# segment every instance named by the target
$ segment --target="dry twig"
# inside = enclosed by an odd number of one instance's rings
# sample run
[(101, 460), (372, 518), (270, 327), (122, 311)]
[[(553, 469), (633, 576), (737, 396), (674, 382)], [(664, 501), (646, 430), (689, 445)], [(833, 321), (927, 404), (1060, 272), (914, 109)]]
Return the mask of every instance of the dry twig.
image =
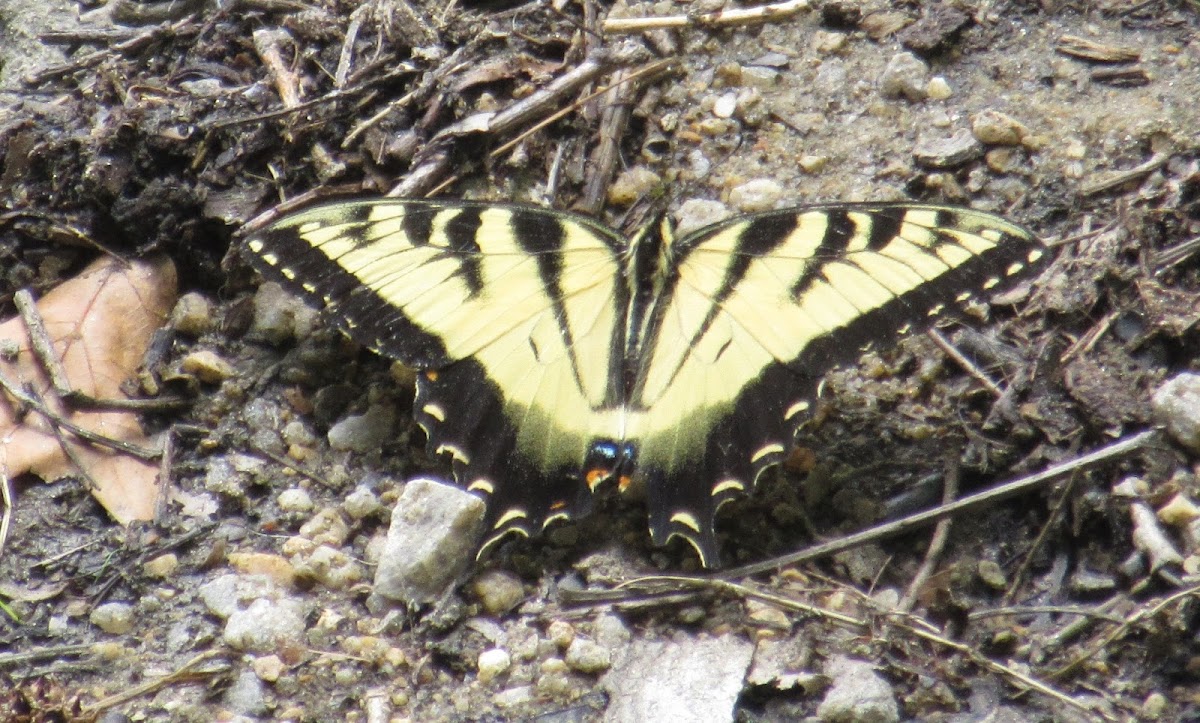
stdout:
[(785, 0), (784, 2), (748, 8), (740, 8), (688, 15), (676, 15), (656, 17), (616, 18), (611, 17), (605, 20), (601, 27), (604, 32), (610, 34), (631, 33), (651, 30), (686, 27), (723, 27), (764, 23), (783, 18), (809, 9), (811, 5), (810, 0)]

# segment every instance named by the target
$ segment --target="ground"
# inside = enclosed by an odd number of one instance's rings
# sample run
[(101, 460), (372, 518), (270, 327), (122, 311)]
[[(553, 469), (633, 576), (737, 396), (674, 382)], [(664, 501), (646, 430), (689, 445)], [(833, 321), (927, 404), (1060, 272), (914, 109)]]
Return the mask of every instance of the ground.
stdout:
[[(290, 300), (268, 298), (239, 250), (241, 228), (282, 200), (343, 191), (513, 200), (593, 213), (626, 231), (665, 207), (682, 222), (796, 204), (905, 199), (966, 205), (1001, 214), (1046, 239), (1056, 259), (1038, 279), (940, 329), (973, 368), (955, 362), (927, 335), (876, 346), (857, 364), (832, 373), (783, 473), (721, 512), (722, 551), (734, 565), (756, 563), (938, 502), (949, 479), (961, 496), (1104, 448), (1152, 425), (1155, 389), (1197, 366), (1200, 214), (1200, 10), (1195, 3), (819, 3), (736, 26), (706, 15), (722, 3), (597, 5), (232, 2), (216, 6), (134, 1), (51, 11), (0, 0), (0, 269), (0, 309), (11, 318), (18, 288), (42, 297), (98, 254), (169, 256), (192, 308), (141, 376), (140, 392), (187, 399), (144, 416), (151, 433), (170, 432), (169, 496), (153, 522), (117, 526), (77, 477), (12, 479), (11, 522), (0, 565), (0, 710), (11, 719), (59, 720), (118, 712), (141, 721), (232, 718), (384, 720), (631, 719), (637, 655), (670, 656), (711, 639), (755, 654), (726, 694), (699, 675), (691, 720), (839, 719), (831, 701), (842, 677), (883, 681), (884, 717), (955, 720), (1188, 719), (1198, 718), (1196, 452), (1168, 435), (1014, 498), (956, 516), (941, 540), (925, 528), (812, 561), (718, 583), (668, 582), (670, 596), (578, 603), (576, 598), (642, 575), (696, 572), (687, 546), (650, 547), (639, 501), (606, 502), (598, 514), (498, 551), (437, 601), (409, 611), (371, 596), (371, 574), (404, 480), (416, 472), (446, 472), (408, 423), (412, 375), (347, 342)], [(363, 413), (378, 422), (367, 443), (331, 444), (330, 429)], [(683, 27), (621, 32), (603, 21), (687, 14)], [(256, 604), (259, 625), (292, 620), (297, 629), (263, 637), (230, 630)], [(697, 653), (690, 669), (726, 681), (735, 653)], [(556, 94), (544, 90), (594, 64), (594, 74)], [(646, 70), (613, 94), (587, 95), (637, 69)], [(533, 109), (515, 119), (503, 112), (521, 101)], [(225, 364), (197, 367), (200, 351)]]

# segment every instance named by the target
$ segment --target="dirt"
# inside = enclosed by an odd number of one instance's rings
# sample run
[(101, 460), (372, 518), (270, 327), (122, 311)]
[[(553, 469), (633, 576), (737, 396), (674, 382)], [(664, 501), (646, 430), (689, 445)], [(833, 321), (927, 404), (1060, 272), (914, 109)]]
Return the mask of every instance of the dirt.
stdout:
[[(179, 266), (181, 287), (210, 302), (206, 331), (176, 334), (149, 370), (158, 393), (186, 396), (189, 406), (146, 415), (152, 430), (172, 430), (171, 498), (155, 522), (116, 528), (78, 480), (18, 479), (0, 574), (0, 717), (50, 720), (117, 712), (138, 720), (289, 719), (426, 720), (601, 719), (609, 698), (600, 670), (564, 664), (554, 623), (599, 640), (613, 612), (635, 640), (727, 634), (794, 645), (788, 665), (804, 682), (746, 683), (732, 713), (717, 710), (709, 720), (775, 721), (815, 714), (823, 696), (822, 661), (847, 653), (875, 664), (908, 719), (1188, 719), (1200, 716), (1195, 525), (1162, 522), (1183, 559), (1155, 569), (1132, 508), (1200, 498), (1196, 455), (1166, 438), (1016, 498), (957, 517), (931, 577), (914, 591), (916, 616), (946, 639), (930, 641), (870, 607), (855, 591), (895, 605), (919, 570), (931, 540), (927, 529), (742, 582), (793, 600), (870, 619), (857, 629), (777, 603), (771, 613), (734, 590), (629, 607), (567, 606), (561, 590), (604, 588), (643, 574), (695, 571), (687, 546), (650, 547), (641, 503), (609, 500), (596, 515), (499, 551), (432, 607), (402, 611), (370, 598), (370, 570), (404, 479), (417, 471), (446, 473), (407, 420), (412, 378), (327, 330), (262, 336), (253, 299), (258, 282), (238, 252), (238, 229), (280, 201), (308, 193), (405, 191), (587, 208), (604, 105), (595, 98), (542, 129), (532, 124), (593, 89), (613, 71), (500, 134), (451, 126), (530, 97), (602, 47), (632, 54), (630, 68), (671, 56), (670, 70), (637, 87), (602, 219), (626, 231), (659, 209), (702, 198), (751, 211), (756, 187), (775, 205), (911, 199), (968, 205), (1002, 214), (1048, 240), (1058, 258), (1034, 285), (942, 331), (1003, 389), (998, 398), (924, 336), (872, 349), (856, 367), (834, 371), (784, 473), (720, 515), (723, 551), (733, 564), (757, 562), (941, 500), (947, 469), (965, 494), (1097, 450), (1152, 423), (1151, 393), (1168, 378), (1197, 369), (1200, 211), (1200, 10), (1195, 3), (937, 5), (833, 2), (748, 27), (693, 26), (626, 35), (587, 33), (611, 8), (565, 4), (424, 6), (390, 2), (305, 5), (247, 0), (146, 24), (127, 24), (163, 4), (133, 3), (86, 11), (73, 39), (34, 37), (63, 14), (30, 18), (30, 6), (0, 4), (0, 43), (6, 50), (0, 118), (0, 312), (13, 316), (12, 293), (27, 286), (42, 294), (103, 250), (123, 255), (165, 251)], [(303, 607), (304, 635), (276, 651), (234, 649), (200, 588), (231, 572), (247, 578), (244, 553), (265, 553), (288, 569), (279, 588)], [(341, 418), (383, 404), (399, 411), (391, 440), (369, 453), (332, 451), (325, 433)], [(179, 371), (182, 358), (213, 350), (236, 371), (218, 384)], [(499, 570), (524, 593), (515, 608), (490, 610), (479, 577)], [(719, 5), (654, 3), (612, 9), (622, 17), (709, 12)], [(319, 537), (345, 559), (343, 578), (315, 570), (306, 544)], [(116, 601), (134, 611), (134, 628), (105, 633), (94, 611)], [(512, 668), (485, 683), (476, 670), (483, 650), (510, 652)], [(356, 517), (345, 500), (363, 488), (379, 503)], [(301, 489), (312, 507), (280, 506), (281, 492)], [(63, 58), (25, 62), (50, 44)], [(298, 92), (292, 110), (283, 109), (282, 86)], [(1137, 499), (1112, 493), (1124, 481)], [(512, 149), (490, 152), (529, 130)]]

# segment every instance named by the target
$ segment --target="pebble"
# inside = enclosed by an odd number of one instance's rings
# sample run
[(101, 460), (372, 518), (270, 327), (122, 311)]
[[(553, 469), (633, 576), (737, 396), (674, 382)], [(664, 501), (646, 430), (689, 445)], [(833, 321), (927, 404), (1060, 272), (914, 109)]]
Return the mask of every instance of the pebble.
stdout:
[(89, 621), (107, 633), (118, 635), (128, 634), (133, 628), (134, 612), (133, 606), (127, 603), (113, 602), (103, 604), (96, 607), (89, 616)]
[(393, 441), (395, 435), (396, 411), (391, 404), (377, 404), (370, 406), (364, 414), (347, 416), (332, 426), (327, 435), (330, 445), (334, 450), (364, 453), (379, 449), (386, 443)]
[(928, 82), (925, 88), (925, 93), (928, 98), (932, 100), (946, 100), (953, 96), (953, 90), (948, 81), (942, 76), (933, 76)]
[(147, 576), (160, 579), (165, 579), (170, 577), (175, 574), (179, 567), (179, 561), (177, 556), (173, 553), (167, 553), (156, 557), (146, 562), (143, 566), (143, 571)]
[(480, 498), (453, 485), (426, 478), (415, 478), (406, 484), (392, 511), (390, 528), (374, 579), (376, 594), (413, 606), (435, 601), (474, 557), (477, 542), (482, 532), (485, 504)]
[(508, 652), (501, 648), (493, 648), (479, 653), (477, 666), (478, 678), (481, 683), (488, 684), (510, 669), (512, 661)]
[(593, 641), (581, 638), (575, 638), (567, 647), (564, 657), (564, 661), (569, 668), (581, 673), (594, 674), (610, 669), (612, 662), (611, 654), (608, 649)]
[(549, 625), (546, 632), (547, 637), (558, 649), (565, 649), (575, 640), (576, 632), (573, 626), (569, 623), (565, 621), (556, 620)]
[(276, 501), (279, 507), (286, 512), (307, 512), (313, 509), (314, 505), (312, 498), (307, 491), (302, 488), (294, 487), (283, 491), (277, 496)]
[(234, 649), (253, 652), (272, 653), (283, 647), (297, 646), (301, 644), (305, 627), (303, 607), (299, 601), (287, 597), (278, 599), (258, 598), (247, 607), (236, 611), (228, 617), (223, 634), (223, 641)]
[(661, 176), (645, 166), (633, 166), (620, 173), (610, 186), (607, 193), (608, 201), (615, 206), (626, 207), (638, 200), (651, 194), (662, 187), (663, 183)]
[(775, 208), (783, 193), (783, 188), (781, 184), (773, 179), (763, 178), (748, 181), (730, 190), (729, 199), (730, 205), (741, 212), (748, 213), (771, 210)]
[(1154, 393), (1152, 399), (1152, 407), (1156, 421), (1165, 427), (1167, 433), (1179, 443), (1193, 452), (1200, 453), (1200, 374), (1192, 373), (1182, 373), (1162, 384)]
[(314, 580), (331, 589), (345, 589), (364, 579), (365, 573), (361, 565), (345, 553), (328, 545), (320, 545), (296, 565), (296, 573), (307, 579)]
[(317, 442), (317, 437), (308, 427), (305, 423), (299, 420), (293, 420), (284, 425), (281, 436), (284, 442), (289, 445), (297, 445), (305, 447), (313, 447)]
[(493, 703), (499, 708), (503, 709), (512, 708), (530, 703), (534, 698), (534, 690), (532, 686), (526, 685), (511, 688), (498, 692), (493, 697)]
[(490, 614), (496, 616), (504, 615), (513, 609), (525, 599), (525, 591), (521, 579), (505, 570), (486, 570), (477, 576), (473, 585), (473, 591), (485, 610)]
[(892, 723), (900, 719), (899, 709), (891, 687), (887, 681), (876, 672), (870, 663), (845, 657), (836, 657), (829, 660), (824, 667), (824, 673), (832, 682), (817, 710), (817, 718), (826, 723), (858, 722), (867, 723)]
[(732, 117), (737, 107), (737, 94), (731, 91), (723, 94), (719, 96), (713, 105), (712, 113), (718, 118), (727, 119)]
[(265, 282), (258, 289), (253, 300), (254, 313), (250, 328), (249, 335), (276, 345), (282, 344), (293, 338), (304, 338), (310, 333), (315, 323), (316, 312), (304, 304), (301, 300), (285, 291), (281, 285), (276, 282)]
[(1021, 145), (1028, 133), (1028, 129), (1020, 123), (1006, 114), (993, 110), (986, 110), (971, 116), (971, 132), (979, 142), (988, 145), (1014, 146)]
[(346, 497), (342, 504), (342, 508), (351, 519), (356, 521), (364, 519), (380, 511), (383, 507), (378, 497), (369, 487), (359, 486)]
[(1157, 516), (1159, 520), (1168, 525), (1182, 527), (1187, 525), (1200, 518), (1200, 507), (1183, 493), (1178, 493), (1169, 501), (1157, 510)]
[(811, 174), (818, 173), (824, 169), (830, 160), (828, 156), (821, 155), (805, 154), (798, 160), (798, 164), (803, 171)]
[(693, 230), (719, 222), (731, 216), (732, 212), (725, 204), (715, 200), (701, 199), (691, 199), (681, 204), (674, 215), (676, 224), (675, 232), (677, 236), (682, 236)]
[(337, 547), (345, 543), (349, 536), (350, 529), (348, 524), (337, 507), (329, 506), (322, 509), (300, 527), (299, 534), (317, 544), (327, 544)]
[(981, 581), (989, 587), (995, 590), (1005, 590), (1008, 584), (1007, 579), (1002, 569), (999, 564), (992, 560), (980, 560), (977, 565), (977, 573)]
[(237, 372), (232, 365), (212, 350), (203, 349), (188, 353), (180, 362), (180, 368), (184, 373), (194, 376), (202, 382), (212, 384), (218, 383), (234, 376)]
[(984, 148), (968, 129), (960, 129), (951, 136), (925, 139), (919, 141), (914, 151), (914, 157), (917, 163), (927, 168), (940, 169), (956, 167), (981, 156)]
[(208, 297), (196, 292), (189, 292), (180, 297), (171, 313), (171, 326), (180, 334), (193, 338), (199, 337), (214, 328), (215, 324), (213, 318), (213, 306)]
[(611, 697), (605, 716), (606, 723), (640, 723), (644, 721), (671, 721), (675, 723), (707, 723), (732, 720), (734, 707), (741, 692), (755, 647), (742, 636), (731, 635), (697, 636), (679, 635), (667, 641), (639, 639), (633, 642), (619, 662), (600, 681)]
[(284, 665), (279, 656), (273, 654), (264, 656), (257, 657), (252, 661), (251, 666), (254, 672), (260, 680), (272, 683), (276, 682), (281, 676), (284, 670)]
[(926, 96), (926, 85), (929, 72), (928, 65), (911, 52), (900, 52), (891, 57), (880, 77), (879, 85), (881, 94), (886, 98), (903, 98), (914, 102), (924, 100)]
[(262, 576), (278, 587), (285, 588), (291, 587), (294, 583), (295, 577), (295, 569), (288, 560), (276, 554), (252, 552), (248, 553), (235, 552), (228, 555), (227, 560), (230, 566), (241, 574), (248, 576)]
[(223, 703), (233, 713), (247, 716), (256, 717), (268, 712), (263, 683), (252, 669), (241, 671), (225, 691), (223, 697)]

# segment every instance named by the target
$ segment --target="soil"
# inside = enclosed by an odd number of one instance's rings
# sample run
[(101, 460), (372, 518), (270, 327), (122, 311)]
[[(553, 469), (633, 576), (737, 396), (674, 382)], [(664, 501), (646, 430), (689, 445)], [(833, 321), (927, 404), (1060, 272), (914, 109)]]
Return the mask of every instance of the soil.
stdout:
[[(12, 316), (15, 290), (47, 291), (99, 253), (170, 255), (184, 291), (210, 303), (208, 331), (176, 334), (148, 370), (160, 392), (187, 396), (188, 407), (146, 415), (147, 427), (171, 431), (170, 500), (155, 522), (115, 527), (78, 479), (17, 479), (0, 573), (0, 718), (44, 720), (123, 715), (136, 720), (292, 719), (297, 720), (602, 720), (609, 701), (603, 669), (564, 655), (563, 623), (580, 638), (601, 639), (614, 614), (635, 641), (724, 634), (794, 646), (783, 676), (746, 682), (731, 711), (706, 711), (694, 720), (776, 721), (816, 715), (828, 683), (821, 662), (846, 653), (875, 665), (907, 719), (1200, 719), (1196, 519), (1156, 518), (1180, 558), (1161, 565), (1134, 510), (1200, 499), (1198, 454), (1165, 437), (1021, 496), (955, 517), (929, 577), (909, 591), (932, 542), (926, 529), (742, 581), (748, 588), (573, 606), (562, 590), (604, 590), (641, 575), (696, 571), (687, 546), (650, 547), (640, 501), (607, 500), (595, 515), (498, 550), (435, 604), (407, 611), (371, 598), (370, 572), (405, 478), (448, 471), (404, 421), (384, 445), (365, 453), (332, 450), (326, 434), (341, 418), (383, 405), (408, 418), (412, 378), (326, 329), (265, 339), (253, 300), (259, 283), (238, 250), (242, 228), (283, 200), (348, 192), (510, 200), (592, 212), (622, 231), (699, 198), (735, 212), (812, 203), (906, 199), (961, 204), (998, 213), (1046, 238), (1057, 258), (1037, 281), (941, 331), (1003, 390), (998, 397), (924, 335), (874, 347), (858, 365), (833, 372), (781, 475), (720, 513), (723, 553), (732, 564), (754, 563), (940, 501), (947, 477), (959, 480), (960, 496), (1102, 448), (1152, 425), (1154, 389), (1198, 365), (1200, 305), (1200, 8), (1194, 3), (825, 3), (742, 27), (710, 22), (625, 34), (602, 31), (601, 20), (718, 11), (722, 3), (620, 5), (366, 2), (243, 0), (215, 6), (133, 1), (34, 13), (47, 5), (0, 0), (0, 250), (0, 316)], [(276, 651), (237, 649), (200, 589), (230, 572), (248, 578), (245, 552), (283, 562), (286, 594), (303, 608), (304, 635)], [(605, 71), (498, 130), (479, 116), (527, 100), (591, 59)], [(610, 94), (574, 103), (622, 72), (670, 59), (627, 91), (628, 123), (615, 125)], [(236, 373), (215, 384), (180, 372), (180, 360), (200, 350), (215, 351)], [(749, 588), (870, 620), (859, 629), (745, 594)], [(313, 573), (310, 544), (334, 527), (324, 539), (357, 574)], [(514, 660), (499, 677), (480, 680), (480, 653), (500, 647)], [(513, 607), (488, 602), (498, 580), (520, 589)], [(116, 602), (134, 624), (110, 626), (95, 611)], [(893, 608), (910, 591), (914, 618), (890, 617), (866, 601)], [(356, 491), (379, 505), (346, 504)], [(595, 151), (616, 137), (615, 155)]]

